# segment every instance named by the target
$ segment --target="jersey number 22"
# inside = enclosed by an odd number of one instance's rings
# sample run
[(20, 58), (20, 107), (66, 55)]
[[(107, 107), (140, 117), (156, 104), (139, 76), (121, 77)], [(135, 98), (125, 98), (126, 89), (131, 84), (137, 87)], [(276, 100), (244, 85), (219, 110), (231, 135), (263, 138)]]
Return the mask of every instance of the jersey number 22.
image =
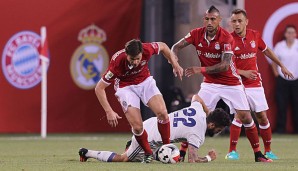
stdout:
[(192, 127), (196, 125), (196, 121), (191, 117), (194, 116), (196, 114), (196, 110), (193, 108), (188, 108), (183, 110), (183, 114), (189, 118), (185, 119), (187, 118), (178, 117), (178, 112), (174, 114), (173, 127), (177, 127), (180, 121), (181, 123), (182, 121), (182, 124), (188, 127)]

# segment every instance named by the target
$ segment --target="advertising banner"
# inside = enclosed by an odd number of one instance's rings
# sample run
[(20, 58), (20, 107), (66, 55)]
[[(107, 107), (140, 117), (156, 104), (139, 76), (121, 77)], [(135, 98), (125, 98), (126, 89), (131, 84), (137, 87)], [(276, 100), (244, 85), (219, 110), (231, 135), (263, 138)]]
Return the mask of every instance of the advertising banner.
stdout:
[(47, 129), (49, 133), (105, 132), (130, 132), (130, 127), (115, 96), (113, 86), (108, 87), (107, 91), (108, 99), (113, 109), (122, 117), (117, 128), (112, 128), (108, 125), (105, 112), (100, 105), (96, 97), (94, 89), (108, 65), (112, 55), (119, 50), (124, 48), (125, 43), (134, 38), (139, 38), (140, 34), (142, 0), (117, 0), (113, 1), (99, 0), (63, 0), (59, 1), (31, 0), (25, 1), (11, 0), (0, 2), (1, 9), (0, 16), (2, 23), (0, 30), (1, 67), (0, 72), (0, 133), (39, 133), (41, 128), (41, 62), (39, 58), (40, 38), (40, 27), (45, 26), (47, 30), (47, 36), (49, 59), (49, 64), (47, 70)]

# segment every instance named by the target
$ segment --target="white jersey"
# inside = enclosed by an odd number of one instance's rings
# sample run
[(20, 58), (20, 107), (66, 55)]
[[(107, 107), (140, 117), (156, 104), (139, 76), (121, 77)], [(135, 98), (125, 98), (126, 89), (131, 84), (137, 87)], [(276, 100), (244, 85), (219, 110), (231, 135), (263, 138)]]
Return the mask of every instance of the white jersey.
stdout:
[[(205, 134), (207, 127), (206, 119), (206, 115), (200, 102), (192, 102), (191, 106), (169, 114), (170, 124), (170, 137), (171, 143), (182, 142), (186, 141), (190, 144), (198, 148), (204, 143), (205, 138)], [(144, 122), (144, 128), (147, 132), (148, 136), (148, 141), (153, 151), (154, 156), (156, 159), (155, 155), (158, 147), (162, 145), (162, 141), (161, 136), (158, 130), (157, 121), (157, 117), (152, 117)], [(134, 136), (133, 135), (131, 144), (126, 152), (127, 155), (130, 161), (138, 162), (142, 160), (144, 153), (142, 149), (139, 145)]]
[[(169, 114), (170, 124), (170, 139), (172, 143), (186, 141), (190, 144), (198, 148), (202, 145), (205, 139), (205, 133), (207, 128), (206, 119), (206, 115), (200, 102), (192, 102), (191, 106)], [(148, 134), (148, 142), (154, 141), (157, 142), (162, 142), (161, 136), (158, 130), (157, 123), (157, 119), (158, 118), (154, 117), (149, 119), (144, 122), (144, 128)]]

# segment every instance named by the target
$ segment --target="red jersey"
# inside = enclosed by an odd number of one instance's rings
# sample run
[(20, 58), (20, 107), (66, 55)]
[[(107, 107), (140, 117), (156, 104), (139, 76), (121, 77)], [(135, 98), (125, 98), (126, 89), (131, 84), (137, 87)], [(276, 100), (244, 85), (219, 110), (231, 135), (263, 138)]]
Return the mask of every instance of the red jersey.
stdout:
[(116, 84), (120, 83), (119, 84), (120, 88), (131, 85), (136, 85), (142, 82), (151, 75), (148, 66), (148, 62), (152, 55), (160, 53), (159, 52), (159, 47), (158, 43), (154, 42), (152, 43), (142, 43), (143, 50), (142, 57), (140, 64), (136, 67), (135, 68), (130, 65), (127, 59), (127, 56), (125, 52), (125, 48), (117, 52), (113, 55), (108, 68), (106, 72), (102, 78), (103, 81), (109, 84), (113, 82), (115, 80)]
[[(202, 67), (212, 66), (221, 62), (222, 55), (225, 53), (229, 53), (233, 54), (232, 50), (234, 41), (230, 33), (218, 26), (218, 30), (214, 38), (209, 42), (206, 37), (206, 28), (206, 27), (193, 29), (190, 33), (185, 36), (185, 40), (189, 43), (194, 45), (196, 49)], [(232, 58), (228, 71), (212, 74), (208, 74), (204, 73), (204, 82), (209, 83), (221, 84), (226, 85), (241, 85), (240, 77), (237, 73), (236, 68), (234, 64), (234, 58)]]
[[(235, 32), (231, 33), (234, 38), (235, 42), (234, 54), (236, 58), (235, 60), (237, 68), (243, 70), (254, 70), (258, 71), (257, 62), (257, 56), (258, 49), (262, 51), (266, 51), (267, 47), (265, 43), (262, 39), (261, 36), (258, 31), (247, 29), (246, 31), (246, 35), (247, 36), (243, 37), (238, 36)], [(262, 86), (260, 73), (258, 73), (258, 76), (256, 80), (249, 79), (241, 75), (242, 81), (245, 87), (260, 87)]]

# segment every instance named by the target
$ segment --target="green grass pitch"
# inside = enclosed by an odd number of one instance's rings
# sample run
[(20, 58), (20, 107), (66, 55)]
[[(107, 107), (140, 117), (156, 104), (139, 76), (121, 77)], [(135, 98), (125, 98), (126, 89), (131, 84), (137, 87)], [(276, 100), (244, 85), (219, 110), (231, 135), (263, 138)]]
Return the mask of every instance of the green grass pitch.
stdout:
[[(205, 156), (208, 150), (213, 148), (217, 151), (218, 157), (215, 161), (207, 163), (193, 163), (163, 164), (159, 162), (154, 162), (149, 164), (135, 163), (110, 163), (100, 162), (91, 158), (86, 163), (79, 162), (78, 149), (83, 146), (90, 149), (94, 149), (112, 151), (119, 153), (123, 152), (126, 142), (131, 136), (131, 134), (64, 134), (54, 135), (50, 134), (45, 140), (36, 135), (0, 135), (0, 171), (12, 171), (16, 170), (23, 171), (42, 171), (51, 170), (55, 171), (70, 170), (72, 171), (77, 170), (84, 171), (88, 170), (111, 171), (136, 171), (140, 170), (145, 171), (188, 171), (192, 170), (201, 171), (207, 171), (211, 170), (222, 171), (238, 171), (242, 170), (253, 171), (267, 171), (276, 170), (280, 171), (291, 170), (298, 170), (298, 135), (273, 135), (272, 148), (274, 152), (280, 159), (276, 160), (272, 163), (255, 163), (253, 153), (249, 143), (246, 137), (241, 137), (238, 144), (238, 150), (240, 154), (240, 161), (227, 161), (224, 158), (228, 150), (229, 140), (229, 136), (220, 136), (212, 138), (207, 137), (204, 144), (199, 151), (199, 156)], [(263, 149), (262, 140), (260, 139), (261, 148)]]

